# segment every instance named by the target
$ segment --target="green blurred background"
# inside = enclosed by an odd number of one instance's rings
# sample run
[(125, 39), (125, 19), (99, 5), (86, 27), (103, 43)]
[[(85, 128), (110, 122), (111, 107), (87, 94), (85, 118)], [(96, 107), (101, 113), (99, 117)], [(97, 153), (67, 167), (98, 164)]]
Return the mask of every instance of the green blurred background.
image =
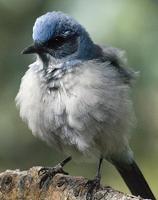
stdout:
[[(80, 23), (84, 25), (95, 42), (101, 44), (109, 44), (126, 50), (128, 57), (129, 65), (137, 71), (140, 71), (140, 77), (132, 91), (138, 123), (131, 140), (131, 145), (138, 163), (154, 192), (158, 196), (158, 0), (115, 0), (79, 0), (77, 1), (71, 0), (0, 0), (0, 170), (20, 168), (25, 169), (35, 165), (53, 165), (64, 157), (59, 154), (38, 139), (33, 137), (27, 127), (21, 120), (15, 105), (14, 99), (18, 91), (20, 80), (26, 70), (28, 65), (35, 59), (31, 56), (24, 56), (20, 55), (20, 51), (32, 42), (32, 27), (36, 18), (47, 11), (60, 10), (65, 12), (76, 18)], [(103, 176), (102, 183), (113, 187), (123, 191), (128, 192), (127, 188), (118, 174), (111, 165), (105, 161), (102, 172)], [(95, 175), (96, 164), (78, 163), (71, 162), (66, 168), (72, 175), (82, 175), (91, 178)]]

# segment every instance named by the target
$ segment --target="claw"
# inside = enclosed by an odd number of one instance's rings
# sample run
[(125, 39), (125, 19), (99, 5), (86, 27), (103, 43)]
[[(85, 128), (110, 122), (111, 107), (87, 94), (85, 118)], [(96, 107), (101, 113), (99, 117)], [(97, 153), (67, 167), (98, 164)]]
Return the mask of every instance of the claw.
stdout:
[(47, 174), (43, 175), (39, 183), (39, 187), (40, 189), (43, 188), (44, 184), (45, 185), (47, 186), (50, 182), (53, 177), (51, 174), (51, 176)]
[(54, 167), (45, 167), (41, 168), (38, 172), (38, 174), (41, 178), (40, 182), (39, 183), (39, 188), (41, 189), (44, 185), (48, 185), (48, 184), (57, 173), (62, 173), (60, 174), (68, 175), (68, 173), (63, 170), (64, 165), (70, 161), (73, 158), (69, 157), (67, 158), (60, 163)]
[(47, 173), (48, 172), (48, 168), (44, 167), (43, 167), (38, 171), (38, 175), (41, 176)]
[(100, 186), (100, 177), (96, 177), (95, 179), (91, 180), (89, 180), (86, 184), (86, 185), (88, 188), (87, 195), (86, 196), (86, 200), (92, 200), (93, 199), (93, 195), (94, 191), (97, 191)]

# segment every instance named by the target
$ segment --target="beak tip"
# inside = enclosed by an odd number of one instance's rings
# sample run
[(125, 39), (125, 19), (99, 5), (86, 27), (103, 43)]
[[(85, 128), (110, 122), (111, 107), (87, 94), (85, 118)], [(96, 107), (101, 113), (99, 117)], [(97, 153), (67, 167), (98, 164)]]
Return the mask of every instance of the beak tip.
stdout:
[(24, 54), (29, 54), (36, 53), (37, 50), (36, 49), (34, 45), (31, 45), (31, 46), (24, 48), (21, 52), (22, 56)]
[(20, 53), (22, 55), (26, 54), (25, 53), (23, 49)]

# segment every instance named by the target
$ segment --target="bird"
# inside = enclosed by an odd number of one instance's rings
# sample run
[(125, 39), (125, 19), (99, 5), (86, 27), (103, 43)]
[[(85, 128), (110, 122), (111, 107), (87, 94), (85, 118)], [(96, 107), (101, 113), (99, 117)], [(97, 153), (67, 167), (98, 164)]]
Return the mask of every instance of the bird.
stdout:
[[(100, 184), (101, 174), (101, 166), (104, 159), (113, 164), (124, 180), (133, 195), (139, 195), (144, 198), (156, 199), (143, 175), (134, 159), (133, 152), (130, 147), (129, 142), (131, 131), (135, 124), (136, 119), (131, 96), (131, 86), (136, 77), (136, 73), (131, 68), (127, 67), (128, 63), (124, 51), (117, 48), (106, 45), (101, 45), (95, 44), (88, 33), (85, 28), (72, 17), (60, 11), (51, 11), (37, 18), (33, 27), (33, 44), (23, 50), (21, 54), (36, 54), (35, 62), (29, 65), (29, 69), (26, 72), (21, 81), (20, 88), (16, 97), (16, 103), (20, 111), (21, 118), (27, 123), (33, 134), (65, 154), (78, 154), (86, 158), (98, 160), (97, 171), (95, 178), (89, 181), (89, 194), (93, 193), (93, 189)], [(63, 169), (64, 165), (72, 159), (68, 157), (54, 168), (42, 168), (40, 171), (41, 177), (41, 187), (47, 180), (58, 172), (67, 174)]]

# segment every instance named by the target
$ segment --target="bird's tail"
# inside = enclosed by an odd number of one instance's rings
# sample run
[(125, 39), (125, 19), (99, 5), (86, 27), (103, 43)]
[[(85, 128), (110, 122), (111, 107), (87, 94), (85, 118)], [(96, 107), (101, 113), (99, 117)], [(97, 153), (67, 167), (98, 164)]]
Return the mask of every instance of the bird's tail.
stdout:
[(119, 172), (130, 190), (133, 195), (138, 196), (138, 195), (142, 197), (142, 198), (156, 200), (156, 199), (144, 177), (142, 173), (137, 165), (134, 160), (133, 162), (128, 164), (129, 163), (124, 163), (116, 161), (113, 161), (113, 163)]

